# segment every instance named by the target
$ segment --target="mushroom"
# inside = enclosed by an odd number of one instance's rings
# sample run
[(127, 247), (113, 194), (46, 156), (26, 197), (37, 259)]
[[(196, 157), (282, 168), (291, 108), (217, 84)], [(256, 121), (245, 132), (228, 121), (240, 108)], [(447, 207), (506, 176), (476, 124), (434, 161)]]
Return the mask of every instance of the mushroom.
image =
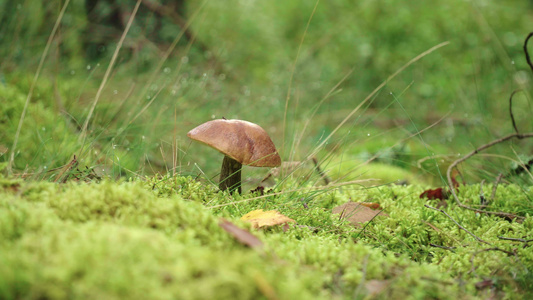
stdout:
[(264, 129), (258, 125), (253, 123), (241, 120), (235, 120), (217, 119), (202, 124), (188, 132), (187, 136), (192, 139), (208, 145), (222, 153), (224, 157), (221, 169), (219, 187), (223, 191), (229, 189), (231, 193), (236, 190), (241, 194), (241, 169), (243, 165), (258, 167), (276, 167), (281, 165), (281, 159), (271, 139)]

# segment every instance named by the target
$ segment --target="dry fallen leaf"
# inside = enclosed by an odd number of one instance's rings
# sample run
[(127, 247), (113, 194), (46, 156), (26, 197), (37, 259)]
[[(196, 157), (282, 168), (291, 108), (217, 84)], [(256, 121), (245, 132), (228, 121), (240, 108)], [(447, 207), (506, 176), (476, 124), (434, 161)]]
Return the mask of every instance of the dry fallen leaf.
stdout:
[(448, 199), (448, 198), (450, 194), (446, 189), (441, 188), (438, 188), (434, 189), (429, 189), (424, 191), (419, 197), (420, 198), (426, 198), (430, 200), (434, 200), (438, 199), (439, 200), (443, 200)]
[(248, 231), (237, 226), (231, 222), (223, 218), (220, 218), (219, 226), (232, 235), (236, 239), (241, 243), (252, 248), (259, 248), (263, 246), (263, 243), (255, 236)]
[(241, 220), (248, 222), (252, 224), (252, 228), (258, 228), (266, 226), (273, 226), (283, 224), (290, 222), (295, 222), (294, 220), (285, 216), (281, 214), (276, 210), (264, 211), (261, 209), (255, 210), (248, 213), (241, 217)]
[(351, 223), (357, 226), (360, 226), (360, 224), (365, 222), (370, 221), (379, 215), (382, 216), (389, 216), (380, 210), (374, 210), (359, 203), (355, 202), (349, 202), (340, 206), (333, 208), (333, 214), (341, 214), (339, 218), (346, 218)]

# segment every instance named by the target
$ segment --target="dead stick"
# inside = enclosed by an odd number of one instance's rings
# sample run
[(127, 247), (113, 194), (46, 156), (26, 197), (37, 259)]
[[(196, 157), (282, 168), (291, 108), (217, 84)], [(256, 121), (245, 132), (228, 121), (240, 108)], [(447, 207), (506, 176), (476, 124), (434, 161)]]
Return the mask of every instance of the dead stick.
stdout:
[(315, 168), (317, 172), (324, 181), (327, 186), (330, 182), (330, 180), (329, 178), (320, 167), (318, 161), (316, 157), (312, 157), (312, 160), (315, 166)]
[(471, 268), (470, 272), (475, 272), (476, 268), (474, 265), (474, 260), (477, 254), (484, 252), (495, 251), (499, 251), (505, 253), (509, 256), (516, 256), (516, 253), (505, 250), (496, 247), (494, 248), (488, 248), (477, 251), (473, 253), (472, 254), (471, 259), (470, 257)]
[(524, 248), (528, 247), (528, 243), (533, 242), (533, 239), (525, 240), (526, 239), (515, 238), (511, 238), (500, 236), (497, 238), (504, 240), (516, 241), (524, 243), (523, 248)]
[(531, 32), (526, 38), (523, 47), (525, 53), (526, 59), (526, 60), (532, 71), (533, 71), (533, 65), (530, 58), (528, 51), (527, 46), (529, 39), (533, 36), (533, 32)]
[(516, 125), (514, 117), (512, 110), (512, 102), (513, 96), (518, 92), (522, 90), (514, 90), (511, 94), (509, 100), (509, 111), (513, 127), (516, 133), (518, 134), (519, 132)]
[(487, 211), (479, 209), (473, 208), (463, 204), (459, 199), (456, 193), (455, 187), (453, 185), (451, 174), (452, 170), (458, 166), (461, 163), (480, 152), (491, 147), (495, 145), (506, 141), (513, 138), (523, 139), (524, 138), (529, 138), (533, 137), (533, 133), (527, 133), (521, 134), (517, 133), (513, 133), (501, 138), (491, 141), (491, 142), (481, 146), (459, 159), (455, 161), (448, 167), (447, 172), (447, 178), (449, 187), (452, 194), (456, 202), (459, 206), (463, 208), (481, 213), (492, 214), (510, 219), (518, 219), (522, 220), (525, 218), (510, 213), (502, 212), (497, 212)]
[(458, 226), (458, 227), (466, 232), (472, 236), (477, 240), (480, 242), (490, 245), (492, 245), (491, 244), (478, 237), (468, 230), (462, 226), (449, 215), (443, 210), (432, 207), (428, 205), (423, 205), (426, 207), (434, 210), (439, 211), (444, 214)]
[(487, 203), (483, 190), (483, 185), (485, 181), (485, 179), (483, 179), (480, 184), (480, 206), (483, 210), (487, 205)]
[(74, 155), (73, 158), (65, 167), (59, 174), (54, 182), (56, 182), (62, 178), (65, 173), (67, 173), (67, 174), (61, 181), (61, 183), (65, 183), (67, 179), (69, 174), (68, 173), (78, 165), (78, 163), (76, 155)]
[(490, 201), (490, 202), (494, 201), (495, 196), (496, 194), (497, 188), (500, 182), (503, 177), (503, 173), (500, 173), (496, 179), (496, 180), (493, 187), (491, 196)]
[(533, 241), (533, 239), (525, 240), (526, 239), (515, 238), (511, 238), (500, 236), (497, 238), (504, 240), (519, 241), (519, 242), (528, 243)]
[(429, 245), (433, 247), (439, 248), (452, 251), (457, 248), (455, 247), (451, 247), (439, 245), (431, 243)]

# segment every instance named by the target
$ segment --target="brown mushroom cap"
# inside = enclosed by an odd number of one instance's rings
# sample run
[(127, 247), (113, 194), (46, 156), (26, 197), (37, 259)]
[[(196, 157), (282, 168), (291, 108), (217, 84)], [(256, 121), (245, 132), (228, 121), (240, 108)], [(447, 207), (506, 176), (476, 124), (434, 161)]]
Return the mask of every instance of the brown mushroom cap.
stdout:
[(233, 120), (217, 119), (202, 124), (188, 132), (187, 136), (192, 139), (206, 144), (212, 147), (242, 164), (257, 167), (275, 167), (281, 165), (281, 159), (277, 152), (274, 144), (265, 130), (258, 125), (250, 122), (239, 120)]

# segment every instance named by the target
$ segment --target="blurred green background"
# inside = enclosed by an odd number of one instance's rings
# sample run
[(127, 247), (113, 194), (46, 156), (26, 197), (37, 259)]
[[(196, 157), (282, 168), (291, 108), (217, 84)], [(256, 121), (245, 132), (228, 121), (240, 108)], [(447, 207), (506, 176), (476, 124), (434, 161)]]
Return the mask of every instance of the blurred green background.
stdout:
[[(186, 133), (197, 125), (214, 118), (239, 118), (257, 123), (270, 133), (285, 161), (304, 161), (313, 152), (334, 181), (377, 176), (387, 181), (404, 180), (423, 183), (440, 183), (442, 173), (453, 160), (483, 144), (513, 131), (509, 115), (508, 99), (514, 89), (523, 89), (515, 96), (513, 109), (518, 128), (525, 133), (532, 129), (530, 93), (531, 71), (526, 62), (523, 49), (524, 39), (533, 28), (533, 2), (524, 0), (496, 1), (408, 1), (404, 0), (360, 1), (336, 0), (319, 2), (295, 0), (253, 1), (228, 1), (142, 0), (88, 125), (87, 138), (83, 139), (82, 132), (99, 88), (136, 3), (131, 0), (71, 1), (59, 20), (64, 1), (12, 1), (0, 0), (0, 162), (8, 163), (10, 154), (14, 153), (13, 173), (55, 181), (62, 167), (76, 155), (81, 168), (94, 168), (100, 175), (113, 177), (147, 175), (168, 171), (216, 179), (223, 155), (187, 139)], [(468, 180), (493, 179), (500, 173), (508, 174), (522, 162), (529, 162), (532, 142), (525, 140), (505, 143), (490, 150), (491, 156), (479, 155), (462, 166), (462, 172)], [(411, 59), (436, 45), (448, 41), (447, 45), (422, 58), (389, 82), (326, 141), (326, 137), (379, 85)], [(23, 109), (43, 52), (45, 59), (29, 104), (14, 152), (13, 144)], [(250, 184), (256, 184), (268, 171), (246, 168), (245, 173)], [(47, 42), (57, 20), (60, 25), (45, 53)], [(380, 175), (372, 172), (388, 166)], [(527, 177), (511, 180), (527, 181)], [(360, 166), (371, 159), (370, 165)]]

